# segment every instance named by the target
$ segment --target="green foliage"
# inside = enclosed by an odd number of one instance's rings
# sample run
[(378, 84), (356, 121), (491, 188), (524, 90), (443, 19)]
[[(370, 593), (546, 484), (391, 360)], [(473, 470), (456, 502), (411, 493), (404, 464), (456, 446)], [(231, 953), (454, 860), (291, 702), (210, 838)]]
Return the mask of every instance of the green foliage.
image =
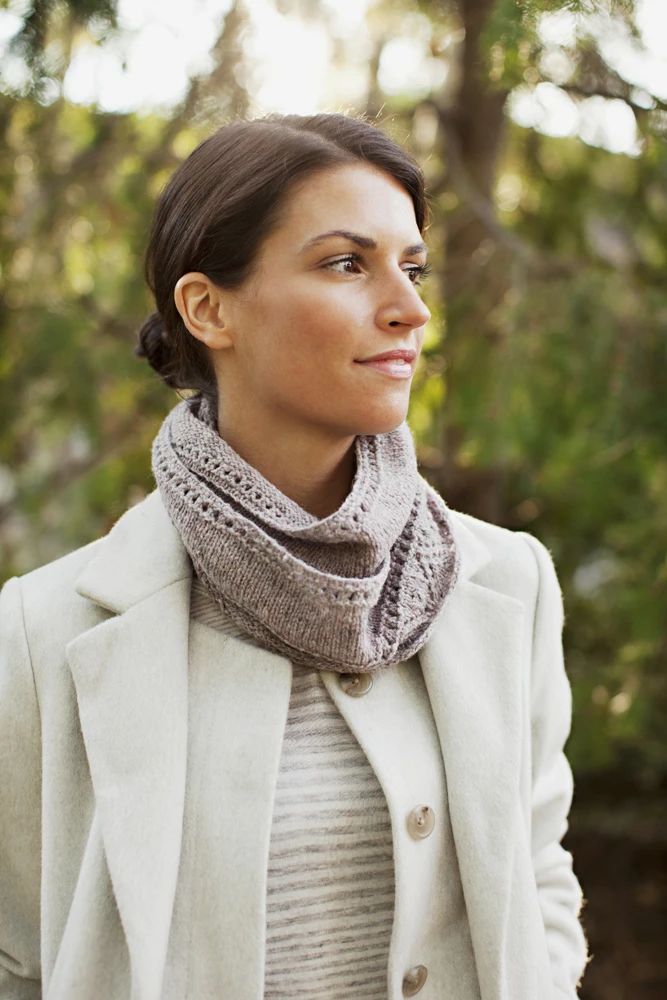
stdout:
[(151, 440), (174, 395), (132, 353), (133, 333), (152, 306), (142, 277), (142, 256), (154, 198), (178, 160), (171, 147), (193, 146), (198, 136), (189, 126), (180, 127), (169, 143), (162, 142), (169, 123), (157, 118), (107, 115), (63, 102), (44, 108), (30, 98), (0, 98), (0, 116), (10, 120), (0, 158), (1, 200), (10, 219), (0, 249), (3, 283), (0, 377), (0, 462), (12, 474), (3, 523), (3, 576), (26, 569), (102, 531), (132, 499), (153, 486), (147, 459)]

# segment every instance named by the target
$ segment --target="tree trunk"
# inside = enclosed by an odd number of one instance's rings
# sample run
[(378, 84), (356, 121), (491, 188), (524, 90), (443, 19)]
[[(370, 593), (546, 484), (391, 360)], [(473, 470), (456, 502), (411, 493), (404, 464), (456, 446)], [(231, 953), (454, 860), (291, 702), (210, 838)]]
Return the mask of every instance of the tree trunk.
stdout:
[(443, 350), (447, 360), (447, 393), (440, 445), (446, 461), (436, 484), (451, 505), (492, 521), (502, 521), (502, 469), (488, 460), (481, 470), (461, 462), (460, 452), (471, 434), (470, 417), (489, 416), (487, 404), (474, 394), (475, 385), (490, 405), (496, 338), (490, 315), (509, 287), (508, 259), (513, 251), (497, 220), (493, 202), (497, 168), (505, 134), (504, 106), (508, 91), (495, 88), (489, 80), (483, 34), (496, 0), (458, 0), (457, 6), (465, 36), (460, 49), (459, 77), (446, 107), (439, 107), (441, 155), (446, 167), (444, 189), (449, 195), (449, 209), (439, 213), (444, 229), (442, 244), (445, 249), (444, 294), (447, 313), (447, 333)]

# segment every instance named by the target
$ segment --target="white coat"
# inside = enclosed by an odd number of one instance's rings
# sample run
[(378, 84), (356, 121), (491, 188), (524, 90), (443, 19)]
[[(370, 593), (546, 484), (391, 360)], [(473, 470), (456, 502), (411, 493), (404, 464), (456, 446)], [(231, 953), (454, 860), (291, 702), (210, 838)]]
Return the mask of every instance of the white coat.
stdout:
[[(122, 515), (106, 536), (6, 584), (0, 594), (0, 999), (9, 1000), (160, 1000), (181, 847), (186, 767), (188, 658), (205, 653), (189, 648), (191, 563), (156, 491)], [(442, 749), (452, 827), (482, 1000), (573, 1000), (587, 959), (586, 940), (578, 917), (583, 897), (569, 854), (561, 845), (573, 791), (572, 774), (563, 750), (571, 725), (571, 692), (562, 661), (562, 596), (549, 552), (536, 538), (452, 511), (453, 526), (462, 557), (461, 575), (419, 657)], [(266, 837), (246, 834), (270, 829), (271, 775), (276, 775), (291, 675), (290, 660), (243, 642), (221, 645), (221, 669), (228, 667), (228, 727), (220, 735), (223, 756), (242, 754), (248, 782), (229, 781), (225, 826), (219, 833), (233, 893), (226, 924), (215, 937), (229, 975), (219, 1000), (262, 1000), (263, 907), (243, 903), (263, 891)], [(373, 738), (388, 747), (392, 736), (379, 717)], [(427, 979), (423, 1000), (451, 1000), (431, 993)], [(410, 926), (410, 913), (401, 914), (400, 927)], [(252, 735), (243, 725), (253, 719)]]

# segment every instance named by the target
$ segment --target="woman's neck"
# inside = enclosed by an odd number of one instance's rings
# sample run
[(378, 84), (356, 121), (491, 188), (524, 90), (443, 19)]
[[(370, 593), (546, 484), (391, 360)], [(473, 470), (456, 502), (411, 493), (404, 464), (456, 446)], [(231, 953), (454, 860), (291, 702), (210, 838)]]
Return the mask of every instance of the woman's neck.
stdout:
[(288, 431), (273, 425), (270, 430), (256, 426), (244, 416), (243, 422), (227, 420), (225, 413), (218, 412), (218, 431), (221, 437), (245, 460), (287, 497), (318, 519), (322, 519), (337, 511), (350, 492), (356, 469), (356, 453), (353, 435), (335, 440), (309, 429)]

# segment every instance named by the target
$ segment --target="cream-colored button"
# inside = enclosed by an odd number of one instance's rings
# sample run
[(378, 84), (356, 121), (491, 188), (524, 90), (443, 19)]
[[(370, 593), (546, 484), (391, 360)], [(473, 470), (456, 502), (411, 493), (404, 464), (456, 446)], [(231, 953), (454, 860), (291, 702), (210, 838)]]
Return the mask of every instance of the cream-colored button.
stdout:
[(422, 839), (429, 836), (433, 830), (435, 822), (435, 815), (433, 809), (426, 805), (421, 805), (416, 807), (408, 814), (407, 821), (408, 830), (411, 836), (416, 839)]
[(350, 696), (357, 697), (367, 693), (371, 688), (373, 684), (373, 679), (368, 672), (355, 674), (341, 674), (339, 678), (339, 684), (343, 691)]
[(427, 979), (428, 971), (426, 967), (422, 965), (418, 965), (411, 968), (405, 973), (402, 984), (403, 995), (406, 997), (411, 997), (417, 994), (422, 988)]

